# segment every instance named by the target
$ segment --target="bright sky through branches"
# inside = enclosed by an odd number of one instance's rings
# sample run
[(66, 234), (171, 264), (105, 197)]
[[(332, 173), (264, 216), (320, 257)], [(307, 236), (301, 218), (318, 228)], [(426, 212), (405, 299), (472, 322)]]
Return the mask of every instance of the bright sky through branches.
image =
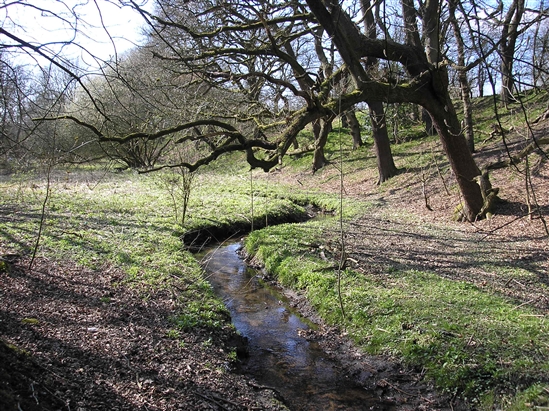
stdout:
[[(49, 56), (59, 56), (72, 61), (78, 61), (78, 65), (85, 67), (100, 65), (100, 60), (107, 60), (124, 52), (139, 42), (143, 18), (130, 7), (123, 7), (119, 1), (99, 0), (92, 1), (56, 0), (36, 0), (14, 1), (0, 0), (0, 28), (39, 49)], [(15, 52), (19, 51), (28, 52), (30, 48), (21, 48), (17, 40), (0, 33), (0, 50)]]

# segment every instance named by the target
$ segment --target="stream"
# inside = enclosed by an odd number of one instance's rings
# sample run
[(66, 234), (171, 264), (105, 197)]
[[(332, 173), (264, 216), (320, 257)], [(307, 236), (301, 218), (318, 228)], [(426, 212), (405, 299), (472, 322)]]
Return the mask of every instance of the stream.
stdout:
[(300, 334), (316, 326), (300, 316), (291, 306), (289, 301), (274, 288), (260, 281), (257, 271), (247, 266), (238, 254), (241, 244), (235, 243), (210, 250), (204, 258), (204, 266), (214, 290), (224, 301), (231, 315), (233, 324), (241, 335), (247, 338), (249, 356), (241, 360), (243, 373), (251, 377), (261, 385), (274, 388), (282, 397), (285, 404), (291, 410), (373, 410), (386, 409), (378, 401), (375, 395), (356, 384), (344, 374), (339, 363), (324, 351), (317, 342), (307, 340)]

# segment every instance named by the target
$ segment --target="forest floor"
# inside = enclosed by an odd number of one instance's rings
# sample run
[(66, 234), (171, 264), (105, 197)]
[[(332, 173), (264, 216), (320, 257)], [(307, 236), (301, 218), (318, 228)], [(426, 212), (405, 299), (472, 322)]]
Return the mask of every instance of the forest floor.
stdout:
[[(134, 288), (123, 284), (123, 273), (106, 264), (99, 272), (62, 262), (39, 258), (29, 271), (29, 256), (11, 255), (9, 244), (0, 242), (0, 254), (3, 258), (0, 270), (0, 337), (11, 345), (0, 344), (0, 409), (5, 410), (233, 410), (286, 409), (273, 391), (231, 371), (235, 365), (226, 361), (226, 354), (237, 343), (231, 331), (213, 333), (197, 328), (174, 339), (169, 337), (170, 321), (178, 290)], [(542, 156), (531, 168), (528, 196), (533, 204), (533, 194), (538, 207), (528, 208), (525, 175), (513, 169), (496, 170), (492, 175), (493, 187), (500, 187), (500, 201), (492, 219), (470, 223), (451, 222), (452, 210), (459, 201), (455, 193), (447, 193), (444, 187), (452, 185), (451, 176), (444, 182), (432, 169), (427, 181), (420, 171), (403, 173), (381, 189), (374, 185), (375, 170), (354, 173), (344, 184), (345, 195), (379, 204), (370, 213), (346, 223), (347, 254), (356, 262), (355, 269), (381, 274), (388, 265), (435, 271), (448, 278), (467, 281), (516, 300), (517, 304), (537, 307), (546, 316), (549, 312), (549, 243), (544, 219), (549, 215), (549, 168)], [(465, 406), (437, 394), (431, 386), (423, 381), (421, 372), (405, 369), (387, 359), (363, 356), (336, 330), (325, 328), (310, 338), (322, 339), (352, 375), (360, 365), (375, 375), (364, 383), (380, 397), (379, 410), (459, 409)], [(323, 190), (340, 191), (337, 168), (330, 166), (313, 176), (310, 172), (295, 173), (282, 169), (263, 176), (268, 181), (295, 184), (303, 189), (318, 187), (320, 178)], [(508, 266), (522, 267), (538, 274), (520, 280), (508, 275), (494, 276), (484, 271), (479, 263), (487, 255), (497, 255), (503, 269)], [(482, 165), (506, 156), (500, 141), (486, 144), (476, 156)], [(296, 300), (296, 305), (306, 313), (314, 315), (305, 301)], [(516, 142), (510, 148), (516, 152), (522, 143)], [(9, 219), (9, 212), (2, 210), (2, 219)]]
[[(341, 186), (338, 161), (313, 175), (307, 171), (300, 174), (286, 173), (283, 169), (265, 177), (268, 181), (292, 184), (302, 190), (312, 189), (321, 185), (322, 189), (333, 192), (343, 191), (344, 197), (369, 201), (375, 205), (368, 213), (345, 223), (346, 254), (358, 263), (356, 268), (373, 273), (392, 267), (435, 271), (443, 277), (470, 282), (478, 286), (515, 299), (521, 303), (549, 310), (549, 213), (549, 162), (546, 149), (544, 154), (539, 154), (532, 157), (526, 174), (524, 161), (515, 167), (493, 170), (490, 174), (491, 186), (500, 189), (492, 218), (471, 222), (455, 222), (452, 217), (460, 199), (455, 187), (455, 180), (451, 174), (442, 175), (436, 169), (440, 164), (417, 169), (401, 167), (402, 173), (380, 186), (375, 185), (377, 175), (374, 169), (362, 169), (358, 175), (354, 168), (351, 174), (345, 176)], [(507, 135), (505, 145), (501, 138), (479, 145), (475, 154), (477, 164), (481, 167), (508, 159), (509, 154), (516, 155), (529, 143), (521, 134)], [(521, 281), (505, 276), (505, 267), (524, 269), (538, 274)], [(495, 276), (483, 270), (480, 266), (495, 259), (499, 260), (501, 275)], [(533, 129), (536, 137), (540, 138), (549, 135), (549, 122), (543, 122)]]

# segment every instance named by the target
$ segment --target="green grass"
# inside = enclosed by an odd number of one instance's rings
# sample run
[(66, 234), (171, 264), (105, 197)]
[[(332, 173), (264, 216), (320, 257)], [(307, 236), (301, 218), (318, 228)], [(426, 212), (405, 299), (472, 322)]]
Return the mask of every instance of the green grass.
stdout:
[(297, 204), (282, 197), (278, 197), (265, 186), (241, 175), (233, 177), (224, 176), (221, 185), (219, 182), (220, 176), (209, 171), (198, 177), (195, 188), (192, 192), (188, 215), (188, 220), (183, 229), (190, 230), (209, 226), (226, 227), (235, 224), (256, 222), (268, 219), (275, 221), (287, 217), (305, 214), (305, 210)]
[[(318, 312), (327, 322), (345, 327), (350, 336), (367, 352), (390, 355), (424, 371), (441, 389), (465, 395), (481, 409), (503, 408), (515, 411), (549, 404), (549, 326), (546, 315), (477, 288), (469, 283), (447, 280), (431, 272), (392, 268), (382, 274), (365, 271), (345, 270), (340, 277), (345, 317), (344, 322), (338, 296), (338, 281), (332, 253), (337, 246), (337, 219), (318, 220), (298, 225), (286, 224), (273, 226), (268, 222), (305, 212), (306, 205), (314, 205), (337, 215), (342, 211), (340, 199), (319, 189), (300, 190), (262, 181), (258, 172), (250, 172), (231, 155), (200, 171), (193, 187), (186, 221), (183, 227), (178, 225), (169, 196), (154, 175), (139, 176), (129, 173), (103, 176), (60, 172), (55, 177), (38, 254), (49, 258), (68, 259), (99, 270), (108, 264), (125, 271), (127, 282), (168, 288), (175, 284), (183, 290), (179, 312), (172, 317), (173, 328), (169, 336), (176, 339), (178, 333), (196, 327), (216, 328), (227, 325), (227, 313), (206, 282), (196, 261), (182, 246), (181, 235), (186, 231), (264, 221), (268, 227), (251, 233), (246, 240), (246, 249), (263, 262), (268, 270), (287, 286), (304, 291)], [(45, 187), (44, 178), (22, 175), (0, 183), (0, 246), (15, 252), (31, 253), (37, 233)], [(393, 146), (396, 165), (409, 171), (379, 186), (379, 193), (402, 187), (407, 179), (419, 178), (417, 173), (424, 171), (428, 178), (436, 175), (434, 156), (443, 174), (447, 171), (447, 163), (441, 154), (436, 137), (422, 138), (421, 125), (415, 125), (408, 130), (399, 130), (404, 142)], [(361, 172), (376, 169), (371, 143), (355, 151), (351, 150), (351, 138), (347, 130), (335, 125), (325, 150), (333, 172), (343, 157), (345, 178), (361, 178)], [(491, 96), (474, 101), (478, 143), (486, 138), (494, 119)], [(368, 203), (346, 198), (343, 202), (343, 220), (348, 221), (384, 204), (378, 199)], [(508, 268), (484, 262), (483, 269), (506, 277), (527, 280), (531, 273), (520, 267)], [(283, 164), (294, 173), (310, 173), (312, 153), (293, 158), (286, 157)], [(546, 93), (525, 95), (523, 100), (532, 120), (545, 105)], [(500, 108), (505, 128), (524, 118), (515, 102), (509, 109)], [(318, 187), (339, 177), (338, 173), (324, 173), (322, 169), (314, 176), (320, 180)], [(416, 217), (403, 211), (387, 210), (393, 219), (398, 215), (399, 221), (413, 221)], [(303, 142), (310, 142), (311, 135), (304, 131)]]
[[(195, 327), (217, 328), (227, 324), (227, 313), (220, 301), (215, 297), (208, 282), (203, 279), (200, 267), (193, 255), (184, 250), (180, 235), (187, 230), (248, 222), (253, 218), (271, 220), (305, 214), (304, 205), (313, 204), (326, 209), (335, 210), (340, 206), (336, 198), (320, 193), (300, 194), (282, 186), (272, 187), (259, 181), (250, 180), (248, 173), (231, 176), (220, 174), (212, 167), (197, 176), (196, 185), (192, 190), (186, 226), (182, 227), (177, 224), (169, 194), (162, 185), (157, 175), (137, 175), (131, 172), (110, 175), (100, 171), (59, 170), (52, 173), (49, 199), (45, 209), (43, 229), (38, 249), (38, 257), (70, 261), (97, 270), (112, 266), (124, 271), (126, 283), (143, 284), (154, 287), (171, 287), (175, 284), (182, 291), (181, 312), (173, 318), (174, 324), (183, 330)], [(47, 186), (45, 176), (21, 174), (0, 182), (0, 247), (8, 252), (30, 255), (35, 247)]]
[(352, 338), (369, 353), (390, 355), (403, 361), (409, 366), (424, 370), (439, 388), (479, 401), (491, 391), (508, 392), (525, 390), (541, 382), (549, 385), (549, 322), (544, 314), (479, 289), (469, 283), (445, 279), (433, 273), (411, 270), (390, 270), (382, 275), (346, 270), (341, 275), (341, 288), (346, 317), (343, 321), (337, 292), (338, 277), (333, 267), (334, 261), (325, 261), (318, 256), (320, 248), (333, 234), (329, 226), (315, 222), (294, 226), (273, 227), (250, 234), (246, 241), (246, 249), (265, 263), (266, 268), (287, 286), (305, 291), (308, 299), (328, 323), (343, 326)]
[[(337, 244), (337, 222), (307, 222), (298, 227), (287, 225), (269, 228), (250, 234), (246, 240), (246, 250), (258, 258), (283, 284), (303, 291), (323, 318), (331, 324), (343, 326), (356, 342), (370, 353), (390, 355), (405, 362), (408, 366), (423, 370), (443, 390), (465, 396), (480, 409), (498, 409), (521, 410), (549, 406), (549, 323), (546, 314), (477, 288), (469, 283), (444, 279), (434, 273), (397, 268), (389, 269), (383, 274), (345, 270), (341, 277), (341, 287), (346, 318), (343, 322), (337, 289), (338, 277), (333, 268), (336, 261), (320, 259), (320, 250), (328, 243)], [(422, 137), (421, 125), (413, 125), (408, 137), (392, 147), (396, 165), (408, 171), (388, 181), (378, 188), (379, 194), (395, 189), (403, 189), (408, 178), (419, 179), (418, 173), (425, 173), (426, 178), (438, 178), (436, 167), (446, 176), (449, 167), (436, 137)], [(336, 160), (343, 154), (346, 178), (355, 176), (364, 170), (376, 167), (370, 144), (354, 152), (350, 148), (351, 141), (348, 131), (335, 124), (326, 147), (327, 157)], [(520, 95), (522, 103), (514, 102), (507, 108), (497, 106), (505, 128), (524, 124), (524, 107), (531, 122), (546, 109), (548, 96), (545, 92), (531, 93)], [(494, 119), (494, 105), (492, 96), (474, 100), (476, 140), (479, 144), (489, 136)], [(506, 267), (498, 261), (479, 256), (483, 269), (501, 277), (523, 281), (535, 275), (525, 267)], [(417, 217), (395, 209), (380, 210), (383, 204), (374, 201), (363, 208), (376, 207), (378, 214), (405, 221), (415, 221)], [(311, 167), (312, 155), (307, 153), (296, 160), (284, 160), (296, 173)], [(399, 130), (399, 134), (405, 135), (408, 130)], [(352, 205), (360, 213), (356, 202)]]
[[(56, 260), (67, 260), (99, 271), (112, 266), (125, 272), (125, 283), (148, 287), (178, 288), (180, 312), (173, 318), (174, 325), (183, 329), (198, 327), (214, 329), (228, 326), (227, 311), (215, 295), (208, 282), (203, 278), (201, 269), (193, 255), (183, 249), (182, 243), (173, 221), (173, 217), (168, 194), (160, 189), (154, 176), (140, 176), (130, 173), (115, 175), (107, 174), (97, 181), (97, 176), (83, 172), (68, 173), (59, 171), (52, 180), (50, 199), (47, 203), (43, 230), (38, 249), (38, 256)], [(0, 184), (0, 247), (8, 252), (30, 255), (35, 245), (39, 226), (42, 205), (46, 192), (46, 183), (44, 177), (27, 175), (5, 181)]]
[[(537, 91), (533, 90), (522, 93), (516, 95), (517, 100), (512, 102), (506, 108), (501, 104), (498, 96), (489, 96), (473, 99), (473, 108), (475, 139), (476, 144), (480, 144), (489, 137), (491, 132), (493, 131), (492, 126), (497, 122), (495, 113), (496, 109), (502, 126), (507, 130), (511, 127), (515, 128), (524, 126), (526, 117), (530, 123), (546, 110), (549, 97), (547, 91)], [(461, 109), (461, 103), (457, 103), (458, 113)], [(502, 138), (498, 136), (498, 139)]]

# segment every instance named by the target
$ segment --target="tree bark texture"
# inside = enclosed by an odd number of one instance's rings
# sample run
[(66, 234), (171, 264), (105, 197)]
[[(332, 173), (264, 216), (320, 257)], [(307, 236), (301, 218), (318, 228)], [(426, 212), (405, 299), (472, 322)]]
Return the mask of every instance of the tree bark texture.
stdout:
[[(393, 159), (388, 132), (385, 111), (383, 103), (378, 102), (368, 102), (369, 109), (372, 128), (372, 134), (374, 142), (374, 148), (376, 155), (378, 174), (378, 184), (380, 184), (397, 174), (397, 170)], [(376, 23), (374, 17), (371, 4), (369, 0), (361, 0), (364, 20), (364, 28), (366, 37), (370, 39), (375, 39), (377, 35)], [(370, 59), (366, 60), (366, 65), (369, 70), (375, 71), (379, 67), (378, 59)]]
[(475, 181), (481, 173), (475, 162), (464, 138), (459, 120), (448, 91), (448, 74), (446, 68), (440, 68), (433, 73), (433, 86), (438, 99), (432, 99), (426, 106), (429, 111), (456, 180), (459, 187), (462, 199), (462, 210), (463, 218), (470, 221), (474, 221), (483, 207), (484, 199), (479, 184)]
[(354, 110), (349, 110), (345, 115), (346, 120), (352, 137), (353, 143), (353, 150), (360, 148), (363, 144), (361, 133), (361, 129), (360, 124), (357, 118)]
[(328, 136), (332, 129), (332, 122), (334, 118), (333, 116), (327, 116), (329, 117), (324, 117), (314, 122), (313, 125), (314, 133), (315, 137), (315, 141), (313, 157), (313, 165), (312, 167), (313, 173), (324, 167), (328, 162), (325, 156), (324, 149), (327, 142)]
[(450, 18), (453, 29), (457, 47), (458, 57), (458, 78), (460, 85), (461, 99), (462, 99), (464, 115), (464, 124), (465, 136), (470, 153), (474, 153), (475, 149), (472, 112), (472, 106), (470, 94), (470, 87), (466, 70), (465, 69), (465, 46), (458, 22), (455, 16), (455, 11), (458, 3), (455, 0), (450, 2)]
[(379, 178), (377, 184), (381, 184), (397, 174), (398, 170), (395, 166), (388, 137), (386, 118), (382, 102), (368, 102), (370, 110), (370, 116), (372, 127), (372, 133), (374, 141), (374, 150), (376, 155)]

